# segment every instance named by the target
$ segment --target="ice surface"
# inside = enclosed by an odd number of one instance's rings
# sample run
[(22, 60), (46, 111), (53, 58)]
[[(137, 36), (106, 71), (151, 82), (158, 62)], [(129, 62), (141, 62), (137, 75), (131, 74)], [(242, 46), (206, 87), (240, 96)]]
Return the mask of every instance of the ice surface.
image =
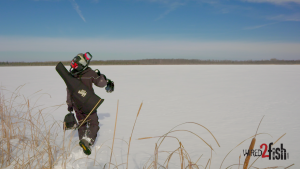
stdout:
[[(213, 169), (220, 168), (221, 162), (229, 151), (244, 140), (255, 134), (259, 121), (265, 115), (258, 132), (273, 135), (259, 135), (256, 142), (255, 149), (259, 149), (260, 145), (264, 143), (268, 144), (277, 140), (282, 134), (287, 133), (274, 147), (279, 147), (282, 142), (290, 158), (286, 160), (278, 160), (258, 159), (254, 166), (259, 167), (286, 166), (295, 163), (292, 168), (299, 168), (298, 160), (300, 156), (299, 136), (300, 126), (300, 88), (300, 65), (187, 65), (175, 66), (90, 66), (94, 69), (98, 69), (115, 83), (115, 91), (107, 94), (104, 89), (94, 87), (96, 94), (105, 100), (98, 110), (100, 125), (98, 136), (90, 156), (85, 156), (78, 145), (78, 137), (76, 133), (73, 139), (75, 147), (72, 151), (66, 168), (94, 168), (109, 162), (118, 100), (119, 104), (118, 121), (116, 131), (116, 138), (123, 139), (128, 142), (140, 104), (144, 102), (133, 133), (130, 151), (129, 164), (130, 169), (140, 169), (154, 153), (155, 144), (158, 138), (143, 140), (137, 140), (138, 138), (160, 136), (164, 134), (177, 125), (186, 122), (195, 122), (205, 126), (214, 134), (221, 147), (217, 145), (213, 138), (205, 129), (193, 124), (186, 124), (178, 127), (177, 130), (189, 130), (199, 135), (214, 148), (211, 167)], [(20, 90), (23, 95), (31, 97), (32, 101), (39, 100), (34, 104), (41, 108), (50, 107), (44, 110), (52, 115), (48, 117), (61, 122), (67, 113), (66, 98), (66, 87), (63, 81), (56, 71), (54, 66), (46, 67), (0, 67), (1, 75), (1, 84), (4, 88), (12, 91), (20, 85), (27, 84)], [(178, 137), (194, 162), (203, 154), (198, 163), (204, 167), (211, 156), (211, 151), (205, 143), (191, 133), (179, 131), (169, 135)], [(230, 165), (239, 163), (239, 155), (244, 161), (243, 149), (248, 149), (252, 140), (248, 140), (229, 154), (222, 166), (223, 169)], [(115, 140), (114, 153), (112, 163), (117, 164), (126, 163), (127, 157), (127, 144), (120, 140)], [(175, 139), (167, 138), (160, 147), (158, 151), (174, 151), (179, 145)], [(171, 163), (171, 168), (180, 168), (177, 155)], [(163, 163), (166, 158), (166, 153), (159, 153), (159, 163)], [(65, 104), (59, 108), (51, 106)], [(126, 165), (122, 165), (118, 168), (126, 168)], [(38, 94), (32, 94), (42, 89)], [(256, 158), (251, 157), (251, 163)], [(61, 168), (60, 163), (56, 168)]]

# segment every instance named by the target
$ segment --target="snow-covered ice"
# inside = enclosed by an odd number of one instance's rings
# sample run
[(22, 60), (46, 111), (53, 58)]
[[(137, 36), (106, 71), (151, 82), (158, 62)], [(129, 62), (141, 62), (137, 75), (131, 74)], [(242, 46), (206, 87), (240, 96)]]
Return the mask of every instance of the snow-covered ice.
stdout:
[[(72, 151), (67, 168), (98, 168), (94, 164), (102, 166), (109, 161), (117, 108), (117, 103), (119, 99), (119, 106), (116, 136), (112, 163), (117, 164), (127, 163), (127, 145), (122, 139), (128, 142), (140, 104), (144, 102), (133, 133), (130, 151), (129, 162), (129, 169), (140, 169), (154, 153), (156, 138), (141, 140), (137, 138), (161, 136), (177, 125), (186, 122), (196, 122), (208, 128), (215, 136), (221, 147), (217, 145), (213, 138), (205, 129), (193, 124), (186, 124), (178, 127), (177, 130), (189, 130), (199, 135), (214, 148), (211, 167), (213, 169), (220, 168), (222, 161), (228, 152), (242, 141), (255, 134), (259, 121), (265, 116), (259, 128), (259, 133), (269, 133), (272, 137), (268, 135), (257, 135), (255, 149), (259, 149), (260, 144), (274, 142), (285, 133), (287, 134), (273, 147), (279, 147), (282, 142), (290, 158), (286, 160), (269, 160), (265, 158), (257, 160), (254, 166), (260, 167), (287, 166), (296, 164), (290, 168), (299, 168), (298, 160), (300, 156), (299, 136), (300, 126), (300, 65), (180, 65), (130, 66), (90, 66), (100, 71), (115, 82), (115, 91), (107, 94), (103, 88), (94, 87), (96, 94), (105, 99), (103, 103), (98, 109), (100, 128), (92, 154), (88, 157), (84, 155), (77, 145)], [(32, 99), (33, 104), (37, 99), (36, 106), (48, 108), (43, 111), (51, 114), (55, 120), (62, 121), (67, 112), (67, 106), (55, 107), (49, 107), (66, 103), (66, 87), (64, 82), (55, 70), (55, 66), (46, 66), (44, 67), (0, 67), (1, 75), (1, 85), (6, 89), (12, 91), (21, 85), (26, 84), (19, 92)], [(169, 135), (178, 137), (194, 162), (203, 154), (198, 163), (205, 167), (208, 160), (211, 156), (211, 152), (208, 146), (193, 134), (179, 131)], [(252, 140), (248, 140), (230, 153), (223, 164), (222, 169), (239, 162), (239, 155), (244, 161), (243, 149), (248, 149)], [(179, 145), (175, 139), (167, 138), (160, 147), (158, 151), (174, 151)], [(170, 168), (181, 168), (175, 156)], [(166, 153), (160, 153), (158, 162), (162, 164), (166, 158)], [(78, 137), (76, 133), (74, 137), (74, 145), (78, 144)], [(122, 165), (118, 168), (126, 168), (126, 165)], [(56, 165), (57, 169), (61, 168), (61, 165)], [(251, 161), (257, 158), (252, 157)]]

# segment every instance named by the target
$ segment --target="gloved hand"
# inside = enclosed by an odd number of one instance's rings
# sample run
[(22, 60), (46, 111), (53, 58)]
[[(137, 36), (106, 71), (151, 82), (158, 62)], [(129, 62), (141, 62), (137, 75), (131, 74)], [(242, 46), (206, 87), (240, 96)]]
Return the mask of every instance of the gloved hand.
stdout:
[(100, 72), (97, 68), (95, 71), (99, 77), (101, 74)]
[(110, 93), (114, 91), (114, 82), (109, 79), (107, 79), (107, 85), (105, 89), (107, 93)]
[(73, 107), (72, 106), (68, 106), (68, 111), (71, 112), (73, 111)]

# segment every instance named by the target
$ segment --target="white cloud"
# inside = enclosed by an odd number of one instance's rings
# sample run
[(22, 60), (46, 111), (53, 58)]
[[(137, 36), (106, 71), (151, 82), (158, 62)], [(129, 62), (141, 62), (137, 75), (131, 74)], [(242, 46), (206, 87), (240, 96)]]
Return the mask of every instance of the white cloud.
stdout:
[(273, 22), (275, 23), (271, 23), (260, 25), (248, 27), (243, 28), (246, 30), (258, 29), (266, 26), (272, 25), (277, 23), (279, 22)]
[[(168, 3), (172, 2), (172, 0), (140, 0), (140, 1), (149, 1), (149, 2)], [(175, 1), (173, 0), (173, 1)]]
[(161, 4), (165, 6), (167, 8), (159, 17), (155, 19), (155, 21), (159, 20), (163, 18), (167, 15), (173, 11), (174, 11), (180, 7), (181, 6), (185, 5), (189, 0), (136, 0), (139, 1), (144, 1), (148, 2)]
[(59, 0), (33, 0), (36, 1), (61, 1)]
[(300, 21), (300, 13), (295, 13), (297, 14), (289, 15), (280, 15), (269, 17), (266, 18), (270, 20), (285, 21)]
[(250, 2), (261, 3), (267, 3), (265, 2), (270, 3), (278, 4), (291, 3), (299, 3), (300, 5), (300, 0), (241, 0), (244, 1)]
[(111, 59), (118, 59), (123, 56), (127, 59), (135, 59), (158, 58), (176, 58), (199, 59), (225, 59), (246, 60), (250, 59), (257, 60), (274, 58), (281, 59), (300, 59), (300, 43), (251, 42), (229, 41), (208, 41), (210, 42), (203, 41), (173, 40), (149, 40), (127, 39), (114, 40), (108, 39), (76, 39), (54, 38), (38, 38), (0, 37), (0, 52), (42, 52), (46, 53), (57, 52), (72, 52), (76, 53), (89, 51), (93, 53), (95, 52), (101, 54), (105, 53)]
[(82, 19), (85, 23), (86, 21), (82, 14), (80, 8), (79, 10), (79, 5), (74, 1), (76, 0), (70, 0), (71, 4), (72, 2), (73, 7)]
[(157, 20), (164, 18), (166, 15), (175, 10), (179, 7), (185, 5), (185, 3), (176, 2), (172, 2), (174, 3), (168, 4), (168, 8), (170, 9), (167, 10), (156, 19)]
[(187, 4), (190, 3), (190, 5), (200, 5), (207, 4), (214, 7), (219, 10), (222, 12), (220, 13), (229, 13), (234, 10), (242, 10), (242, 11), (250, 9), (247, 6), (247, 8), (237, 5), (228, 5), (221, 2), (223, 1), (219, 0), (135, 0), (137, 1), (141, 1), (155, 3), (163, 5), (167, 8), (165, 12), (164, 12), (157, 18), (154, 20), (159, 20), (163, 18), (170, 13)]

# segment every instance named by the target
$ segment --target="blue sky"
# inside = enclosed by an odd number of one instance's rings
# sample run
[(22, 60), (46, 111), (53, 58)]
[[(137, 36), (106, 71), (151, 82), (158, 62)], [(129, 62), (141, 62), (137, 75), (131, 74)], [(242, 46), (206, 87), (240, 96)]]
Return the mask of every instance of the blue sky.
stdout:
[(276, 58), (281, 59), (300, 59), (300, 0), (0, 0), (0, 61), (47, 61), (70, 60), (78, 53), (88, 51), (93, 54), (95, 60), (166, 58), (238, 60), (256, 60)]

